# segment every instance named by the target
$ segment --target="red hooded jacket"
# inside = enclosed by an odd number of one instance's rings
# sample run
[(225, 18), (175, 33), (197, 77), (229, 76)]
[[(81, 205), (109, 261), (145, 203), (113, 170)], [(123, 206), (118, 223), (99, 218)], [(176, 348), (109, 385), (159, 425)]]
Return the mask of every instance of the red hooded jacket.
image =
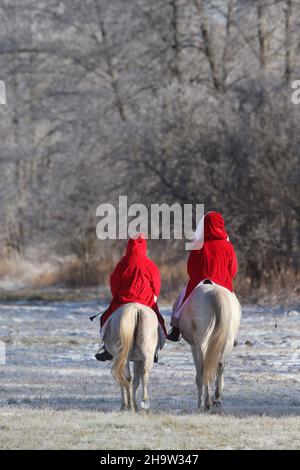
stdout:
[(225, 230), (223, 217), (218, 212), (210, 212), (205, 215), (204, 222), (204, 246), (199, 250), (191, 251), (188, 259), (187, 268), (189, 278), (185, 298), (187, 298), (200, 281), (208, 279), (228, 289), (232, 292), (233, 290), (232, 281), (237, 272), (238, 266), (237, 260), (233, 246), (229, 240)]
[(106, 321), (114, 311), (122, 305), (131, 302), (137, 302), (147, 306), (153, 309), (157, 315), (161, 325), (165, 332), (164, 321), (159, 312), (155, 297), (159, 297), (161, 282), (159, 268), (146, 256), (147, 244), (145, 238), (141, 237), (128, 240), (126, 253), (117, 265), (110, 277), (110, 285), (112, 296), (112, 300), (108, 309), (102, 316), (100, 321), (102, 327)]

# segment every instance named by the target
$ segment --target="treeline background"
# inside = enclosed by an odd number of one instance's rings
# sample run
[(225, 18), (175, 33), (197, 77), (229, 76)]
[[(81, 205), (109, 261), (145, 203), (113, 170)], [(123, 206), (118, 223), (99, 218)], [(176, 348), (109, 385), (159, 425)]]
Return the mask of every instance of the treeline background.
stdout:
[[(129, 202), (158, 203), (204, 203), (207, 210), (219, 210), (223, 214), (240, 262), (238, 288), (255, 296), (264, 293), (288, 296), (296, 296), (299, 267), (299, 195), (300, 107), (291, 103), (291, 82), (300, 78), (300, 0), (0, 0), (0, 77), (7, 85), (7, 106), (0, 106), (0, 221), (1, 287), (10, 288), (12, 284), (86, 286), (107, 282), (109, 272), (124, 249), (124, 242), (98, 242), (96, 236), (96, 207), (103, 202), (117, 203), (119, 195), (127, 195)], [(162, 240), (150, 242), (150, 254), (162, 269), (165, 292), (172, 292), (184, 283), (186, 256), (182, 243)]]

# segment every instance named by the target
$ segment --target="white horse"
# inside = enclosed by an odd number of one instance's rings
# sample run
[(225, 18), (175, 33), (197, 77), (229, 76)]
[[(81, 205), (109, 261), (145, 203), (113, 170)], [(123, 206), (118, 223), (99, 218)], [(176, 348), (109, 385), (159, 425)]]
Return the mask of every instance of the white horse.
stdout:
[(235, 295), (227, 289), (215, 284), (204, 284), (197, 286), (190, 296), (183, 305), (179, 321), (179, 326), (183, 337), (191, 346), (193, 356), (196, 369), (196, 382), (198, 390), (198, 410), (203, 409), (203, 385), (204, 387), (204, 409), (207, 410), (212, 407), (212, 403), (210, 395), (210, 384), (216, 378), (216, 385), (213, 405), (221, 407), (221, 395), (224, 383), (223, 378), (225, 357), (232, 351), (239, 327), (240, 321), (240, 305)]
[[(153, 364), (155, 354), (158, 348), (162, 348), (164, 340), (160, 335), (159, 330), (157, 316), (152, 309), (144, 305), (137, 303), (128, 303), (117, 309), (108, 321), (103, 338), (104, 343), (107, 349), (113, 356), (112, 374), (121, 387), (121, 409), (137, 411), (138, 407), (136, 395), (141, 380), (142, 384), (142, 396), (141, 407), (148, 411), (149, 405), (148, 385), (150, 374)], [(133, 379), (131, 375), (129, 361), (133, 361)]]

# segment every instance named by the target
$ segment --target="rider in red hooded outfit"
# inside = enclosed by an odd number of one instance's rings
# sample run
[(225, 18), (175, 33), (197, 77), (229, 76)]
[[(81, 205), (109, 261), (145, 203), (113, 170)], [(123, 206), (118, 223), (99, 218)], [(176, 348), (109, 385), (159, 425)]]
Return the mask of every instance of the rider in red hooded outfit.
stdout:
[[(187, 299), (197, 285), (202, 281), (216, 283), (226, 288), (232, 292), (233, 288), (232, 282), (237, 272), (238, 266), (236, 255), (233, 246), (229, 240), (227, 232), (225, 230), (224, 221), (222, 215), (216, 212), (208, 212), (204, 218), (204, 243), (201, 249), (191, 251), (188, 259), (187, 268), (189, 279), (184, 297), (181, 304)], [(178, 319), (172, 315), (171, 326), (173, 327), (167, 338), (172, 341), (178, 341), (180, 334), (178, 326)], [(175, 314), (176, 307), (173, 312)]]
[[(108, 308), (101, 317), (100, 323), (102, 328), (113, 312), (126, 303), (137, 302), (152, 308), (156, 314), (160, 324), (165, 334), (166, 332), (163, 318), (160, 313), (156, 302), (160, 292), (161, 281), (159, 269), (147, 256), (147, 242), (142, 234), (137, 238), (128, 240), (126, 253), (117, 265), (110, 277), (110, 286), (112, 295), (112, 299)], [(103, 353), (98, 352), (95, 357), (101, 361), (112, 359), (112, 356), (104, 349)]]

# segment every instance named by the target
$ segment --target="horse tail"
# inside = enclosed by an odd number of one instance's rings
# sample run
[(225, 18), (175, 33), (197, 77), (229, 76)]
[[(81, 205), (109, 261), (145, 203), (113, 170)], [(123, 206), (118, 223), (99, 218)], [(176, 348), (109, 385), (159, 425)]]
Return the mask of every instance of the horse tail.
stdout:
[(130, 379), (126, 374), (126, 365), (131, 348), (132, 348), (135, 335), (135, 331), (137, 326), (138, 320), (138, 311), (136, 307), (130, 306), (124, 310), (120, 323), (119, 328), (120, 340), (119, 353), (117, 355), (112, 367), (112, 374), (116, 381), (122, 386), (128, 386)]
[(216, 287), (210, 292), (212, 315), (214, 319), (214, 324), (213, 329), (208, 339), (208, 342), (204, 359), (203, 370), (204, 385), (209, 385), (215, 377), (220, 359), (225, 349), (229, 333), (230, 321), (230, 300), (228, 297), (227, 292)]

